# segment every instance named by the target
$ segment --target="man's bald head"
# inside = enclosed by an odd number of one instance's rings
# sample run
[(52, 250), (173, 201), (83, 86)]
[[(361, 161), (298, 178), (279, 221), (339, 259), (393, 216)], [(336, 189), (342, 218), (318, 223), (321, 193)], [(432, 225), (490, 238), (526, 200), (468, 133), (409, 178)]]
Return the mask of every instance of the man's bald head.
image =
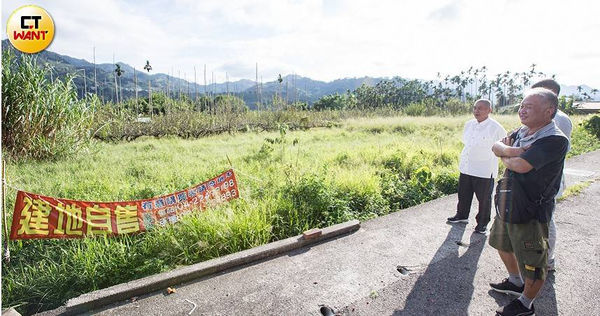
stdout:
[(476, 101), (475, 102), (473, 108), (473, 114), (477, 121), (481, 122), (487, 119), (492, 110), (491, 103), (489, 100), (485, 99), (480, 99)]

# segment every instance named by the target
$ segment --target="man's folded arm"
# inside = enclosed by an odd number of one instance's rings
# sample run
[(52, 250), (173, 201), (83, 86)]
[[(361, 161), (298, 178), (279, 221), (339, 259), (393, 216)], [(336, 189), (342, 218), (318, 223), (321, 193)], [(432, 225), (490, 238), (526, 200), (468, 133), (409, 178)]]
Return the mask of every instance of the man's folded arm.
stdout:
[(492, 150), (497, 157), (517, 157), (521, 155), (525, 150), (523, 148), (519, 147), (512, 147), (508, 145), (507, 145), (501, 140), (499, 141), (498, 141), (492, 146)]
[(501, 159), (503, 163), (506, 168), (517, 173), (526, 173), (532, 170), (533, 166), (526, 160), (522, 158), (518, 157), (502, 157)]

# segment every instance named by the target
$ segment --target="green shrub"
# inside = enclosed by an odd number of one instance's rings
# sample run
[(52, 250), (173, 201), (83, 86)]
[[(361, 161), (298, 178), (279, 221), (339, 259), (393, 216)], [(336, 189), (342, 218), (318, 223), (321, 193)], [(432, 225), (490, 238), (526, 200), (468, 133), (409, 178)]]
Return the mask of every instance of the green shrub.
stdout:
[(391, 211), (396, 211), (428, 201), (435, 198), (439, 195), (435, 189), (434, 183), (432, 181), (432, 174), (428, 167), (421, 167), (414, 172), (409, 179), (404, 178), (395, 173), (386, 172), (382, 174), (382, 196), (388, 201)]
[(567, 155), (567, 157), (572, 157), (584, 153), (600, 149), (600, 138), (593, 134), (590, 129), (586, 128), (585, 123), (581, 124), (573, 129), (571, 137), (571, 145), (570, 150)]
[(442, 194), (447, 195), (456, 193), (458, 190), (458, 183), (459, 175), (458, 171), (452, 171), (443, 169), (433, 177), (433, 181), (436, 189)]
[(421, 103), (411, 103), (403, 109), (403, 113), (409, 116), (423, 116), (427, 115), (428, 111), (428, 109), (425, 104)]
[(419, 161), (423, 160), (415, 156), (409, 157), (406, 152), (402, 151), (403, 152), (398, 152), (391, 156), (383, 159), (382, 163), (385, 168), (390, 170), (398, 174), (401, 179), (409, 179), (415, 170), (419, 168)]
[(323, 176), (309, 175), (305, 175), (295, 182), (288, 183), (281, 191), (281, 201), (274, 217), (274, 234), (276, 238), (282, 238), (302, 233), (304, 231), (312, 228), (321, 227), (326, 227), (333, 224), (343, 222), (352, 218), (347, 199), (341, 198), (336, 189), (332, 184), (327, 182)]
[(600, 139), (600, 117), (599, 115), (595, 115), (590, 118), (586, 120), (583, 122), (583, 126), (593, 135)]

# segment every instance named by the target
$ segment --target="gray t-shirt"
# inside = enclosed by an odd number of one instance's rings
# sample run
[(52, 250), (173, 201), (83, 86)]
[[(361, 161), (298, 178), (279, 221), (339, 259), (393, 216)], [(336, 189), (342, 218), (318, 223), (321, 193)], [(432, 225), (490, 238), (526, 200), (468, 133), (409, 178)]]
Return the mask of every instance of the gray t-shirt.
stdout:
[(569, 140), (570, 142), (571, 138), (572, 128), (573, 128), (572, 123), (569, 117), (565, 113), (560, 110), (557, 110), (554, 120), (557, 126)]

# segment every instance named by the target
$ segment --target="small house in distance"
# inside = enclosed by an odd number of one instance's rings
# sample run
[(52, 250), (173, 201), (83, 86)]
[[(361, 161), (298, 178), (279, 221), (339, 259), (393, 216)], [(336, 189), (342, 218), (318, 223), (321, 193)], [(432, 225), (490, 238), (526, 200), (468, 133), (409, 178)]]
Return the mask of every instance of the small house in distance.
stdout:
[(573, 105), (573, 110), (577, 113), (585, 114), (596, 113), (600, 113), (600, 101), (576, 101)]

